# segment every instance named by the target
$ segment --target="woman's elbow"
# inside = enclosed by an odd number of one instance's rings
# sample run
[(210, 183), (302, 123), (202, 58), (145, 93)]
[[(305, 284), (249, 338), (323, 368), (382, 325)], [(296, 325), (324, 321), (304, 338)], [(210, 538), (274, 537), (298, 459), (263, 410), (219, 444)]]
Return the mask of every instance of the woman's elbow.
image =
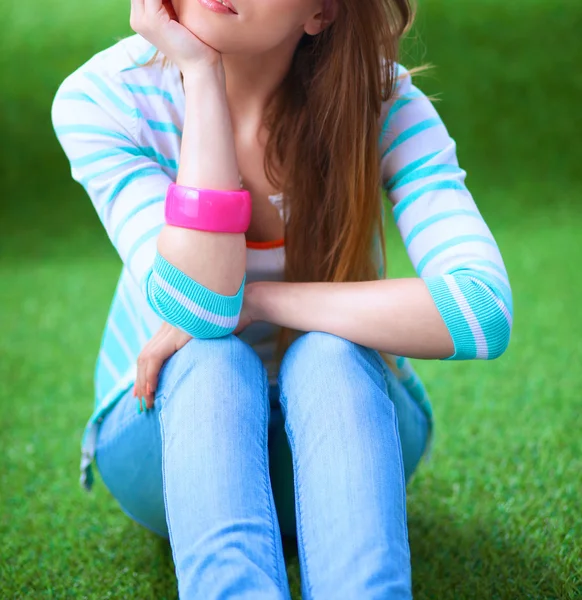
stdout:
[(237, 326), (242, 308), (244, 289), (246, 277), (244, 277), (238, 292), (233, 296), (225, 296), (212, 291), (183, 276), (170, 281), (165, 277), (161, 277), (154, 268), (148, 278), (145, 288), (146, 298), (150, 307), (162, 319), (171, 325), (180, 329), (197, 339), (210, 339), (223, 337), (233, 333)]
[(233, 333), (237, 326), (240, 313), (229, 316), (210, 312), (199, 306), (192, 305), (176, 307), (167, 302), (165, 298), (157, 290), (148, 295), (148, 302), (150, 306), (159, 317), (171, 325), (182, 330), (197, 339), (211, 339), (223, 337)]
[(504, 354), (508, 348), (511, 335), (511, 324), (500, 318), (493, 324), (497, 331), (490, 341), (488, 339), (488, 348), (489, 350), (487, 358), (489, 360), (493, 360), (498, 358)]
[(513, 320), (512, 310), (498, 297), (495, 306), (488, 305), (484, 303), (481, 310), (477, 310), (481, 332), (481, 336), (484, 342), (483, 346), (483, 354), (482, 358), (489, 360), (493, 360), (498, 358), (504, 354), (508, 348), (510, 342)]

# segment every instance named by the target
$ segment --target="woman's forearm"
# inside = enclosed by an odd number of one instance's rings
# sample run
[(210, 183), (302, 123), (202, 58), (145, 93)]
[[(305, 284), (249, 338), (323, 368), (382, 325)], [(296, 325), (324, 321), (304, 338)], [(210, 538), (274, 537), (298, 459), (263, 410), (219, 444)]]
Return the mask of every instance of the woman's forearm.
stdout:
[(254, 283), (246, 289), (255, 320), (264, 321), (302, 331), (320, 331), (330, 333), (368, 347), (401, 356), (430, 359), (447, 358), (454, 354), (453, 341), (424, 281), (418, 278), (349, 283), (292, 283), (264, 282)]
[[(239, 175), (231, 119), (225, 92), (224, 72), (221, 66), (216, 68), (204, 67), (184, 73), (185, 103), (185, 118), (177, 183), (181, 185), (222, 190), (239, 189)], [(219, 294), (234, 295), (239, 290), (246, 268), (245, 234), (216, 233), (179, 228), (166, 225), (160, 234), (158, 241), (158, 251), (166, 260), (198, 283)]]

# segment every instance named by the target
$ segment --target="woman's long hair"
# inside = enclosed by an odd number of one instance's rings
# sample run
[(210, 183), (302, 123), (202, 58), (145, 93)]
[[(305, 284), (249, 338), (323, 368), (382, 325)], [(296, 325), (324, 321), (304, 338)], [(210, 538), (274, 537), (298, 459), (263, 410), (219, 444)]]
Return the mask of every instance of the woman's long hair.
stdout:
[[(270, 99), (264, 114), (264, 122), (269, 134), (264, 157), (264, 170), (270, 185), (282, 192), (285, 218), (285, 280), (289, 282), (349, 282), (374, 280), (385, 275), (386, 257), (383, 223), (379, 144), (381, 105), (394, 94), (400, 39), (413, 25), (415, 10), (411, 0), (337, 0), (335, 19), (315, 37), (305, 34), (299, 43), (285, 79)], [(295, 332), (282, 328), (278, 342), (276, 357), (280, 361)], [(324, 0), (324, 19), (329, 17), (331, 0)], [(389, 367), (394, 367), (392, 356), (381, 353)], [(377, 247), (383, 264), (378, 264)], [(147, 64), (155, 62), (156, 54)], [(424, 70), (421, 66), (412, 73)]]
[[(379, 121), (383, 102), (389, 100), (394, 90), (400, 37), (413, 25), (415, 13), (409, 0), (337, 0), (336, 17), (330, 25), (316, 36), (304, 35), (297, 48), (289, 72), (268, 107), (265, 118), (270, 135), (265, 150), (265, 172), (270, 184), (283, 192), (286, 221), (285, 234), (285, 280), (291, 282), (347, 282), (376, 280), (384, 272), (386, 257), (382, 210), (379, 140), (380, 130)], [(291, 330), (283, 329), (279, 338), (277, 358), (281, 359), (293, 336)], [(274, 164), (285, 165), (284, 179), (277, 182), (272, 168)], [(375, 244), (379, 244), (383, 265), (378, 265)], [(388, 355), (383, 355), (389, 366), (395, 365)]]

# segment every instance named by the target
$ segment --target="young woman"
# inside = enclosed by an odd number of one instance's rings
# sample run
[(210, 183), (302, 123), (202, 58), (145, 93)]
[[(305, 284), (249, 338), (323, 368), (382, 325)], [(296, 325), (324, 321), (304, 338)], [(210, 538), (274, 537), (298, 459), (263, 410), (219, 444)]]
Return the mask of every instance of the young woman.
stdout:
[[(55, 98), (52, 115), (56, 133), (71, 164), (73, 178), (84, 186), (124, 264), (104, 333), (96, 371), (96, 404), (83, 438), (82, 483), (90, 489), (93, 459), (107, 487), (130, 518), (171, 541), (181, 598), (290, 598), (280, 534), (297, 535), (304, 598), (386, 599), (411, 597), (411, 571), (404, 488), (429, 446), (433, 422), (429, 398), (407, 359), (495, 359), (507, 349), (512, 321), (512, 297), (502, 256), (464, 181), (467, 173), (458, 166), (455, 144), (428, 98), (411, 82), (411, 73), (397, 63), (398, 40), (414, 19), (408, 0), (132, 0), (130, 23), (136, 34), (97, 54), (64, 81)], [(224, 220), (241, 215), (252, 197), (252, 211), (242, 229), (204, 228), (192, 215), (171, 220), (178, 191), (186, 213), (205, 198), (236, 199)], [(385, 275), (383, 189), (418, 277), (388, 280)]]

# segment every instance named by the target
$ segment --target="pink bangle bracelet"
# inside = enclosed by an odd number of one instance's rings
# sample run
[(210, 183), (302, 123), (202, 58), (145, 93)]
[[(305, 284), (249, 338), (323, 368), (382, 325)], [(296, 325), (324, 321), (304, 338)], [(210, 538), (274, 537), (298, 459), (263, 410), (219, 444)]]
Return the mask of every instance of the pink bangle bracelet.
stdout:
[(166, 223), (173, 226), (197, 230), (230, 233), (243, 233), (247, 231), (251, 221), (252, 205), (250, 193), (246, 190), (218, 190), (190, 187), (180, 185), (173, 183), (168, 186), (165, 204), (165, 217)]

